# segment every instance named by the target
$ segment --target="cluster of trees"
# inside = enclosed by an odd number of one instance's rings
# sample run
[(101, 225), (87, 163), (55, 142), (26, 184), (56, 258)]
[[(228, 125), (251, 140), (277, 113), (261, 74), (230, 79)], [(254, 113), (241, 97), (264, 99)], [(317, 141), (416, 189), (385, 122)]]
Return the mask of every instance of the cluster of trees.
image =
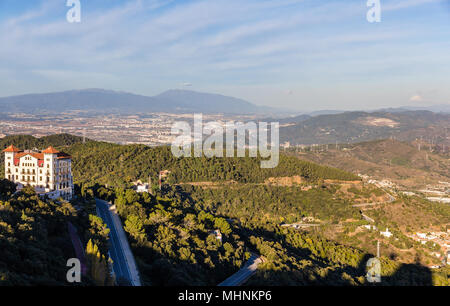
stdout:
[[(296, 231), (292, 229), (278, 229), (274, 230), (276, 236), (251, 237), (251, 241), (261, 254), (267, 259), (258, 270), (256, 275), (249, 280), (248, 285), (373, 285), (365, 279), (367, 260), (374, 256), (359, 249), (338, 244), (313, 234)], [(432, 285), (449, 286), (450, 269), (444, 268), (432, 271), (420, 264), (403, 264), (381, 256), (381, 281), (380, 285), (394, 285), (427, 286)]]
[(19, 135), (5, 136), (4, 138), (0, 138), (0, 149), (5, 148), (12, 144), (22, 149), (30, 149), (34, 148), (43, 149), (47, 148), (48, 146), (52, 146), (57, 147), (66, 146), (82, 142), (82, 137), (72, 135), (68, 134), (56, 134), (54, 135), (46, 136), (39, 138), (34, 137), (30, 135)]
[(298, 186), (284, 187), (285, 186), (255, 185), (244, 184), (242, 185), (224, 186), (212, 188), (205, 188), (188, 185), (183, 185), (183, 189), (187, 192), (191, 194), (196, 203), (195, 205), (200, 208), (214, 211), (219, 214), (238, 219), (242, 224), (249, 221), (261, 223), (273, 223), (277, 224), (284, 223), (292, 223), (299, 222), (304, 217), (311, 217), (332, 223), (336, 223), (340, 220), (352, 218), (359, 218), (359, 211), (351, 206), (347, 200), (336, 198), (336, 190), (333, 188), (319, 187), (304, 191)]
[[(33, 188), (27, 187), (13, 195), (15, 186), (4, 180), (0, 184), (0, 250), (0, 285), (69, 285), (66, 279), (66, 274), (69, 269), (66, 265), (69, 258), (75, 258), (76, 256), (68, 230), (69, 223), (74, 224), (80, 239), (85, 246), (90, 241), (92, 249), (96, 248), (101, 257), (108, 253), (107, 229), (101, 220), (81, 210), (77, 211), (71, 203), (62, 200), (56, 201), (41, 198), (35, 192)], [(89, 272), (82, 280), (82, 285), (99, 284), (100, 278)], [(87, 255), (87, 263), (89, 271), (93, 271), (93, 260)], [(103, 265), (102, 269), (109, 269), (107, 265)], [(106, 277), (110, 273), (105, 273)]]
[[(244, 242), (238, 234), (235, 227), (224, 218), (209, 211), (196, 208), (191, 198), (179, 188), (167, 190), (164, 194), (160, 193), (154, 196), (147, 193), (138, 193), (131, 189), (115, 188), (107, 188), (97, 185), (89, 187), (83, 186), (86, 195), (93, 193), (97, 197), (113, 201), (122, 220), (140, 271), (141, 279), (144, 285), (216, 285), (238, 270), (241, 266), (250, 256)], [(215, 234), (216, 229), (221, 233), (221, 239)]]
[(74, 216), (74, 209), (68, 204), (58, 205), (51, 201), (41, 201), (32, 189), (25, 189), (12, 198), (0, 202), (0, 259), (0, 285), (56, 285), (65, 281), (67, 259), (73, 257), (72, 247), (67, 231), (67, 222), (70, 216)]
[[(258, 285), (367, 285), (365, 277), (367, 260), (373, 255), (359, 248), (341, 244), (323, 238), (320, 231), (302, 232), (291, 228), (281, 227), (279, 223), (290, 223), (298, 221), (304, 216), (313, 216), (329, 224), (348, 219), (360, 219), (359, 212), (344, 200), (334, 199), (336, 189), (319, 187), (306, 191), (300, 191), (300, 187), (243, 186), (204, 188), (186, 185), (183, 190), (190, 195), (199, 209), (210, 210), (220, 215), (235, 219), (240, 228), (240, 235), (251, 249), (264, 256), (266, 260), (258, 271), (256, 276), (249, 279), (249, 284)], [(418, 263), (406, 265), (384, 257), (381, 261), (382, 265), (382, 285), (449, 285), (449, 268), (432, 271)]]
[[(272, 169), (264, 169), (260, 167), (262, 157), (252, 158), (247, 157), (239, 158), (175, 158), (172, 154), (169, 146), (152, 148), (144, 145), (122, 145), (93, 141), (82, 142), (82, 138), (66, 134), (61, 134), (38, 138), (26, 135), (7, 136), (0, 140), (0, 148), (5, 148), (11, 144), (21, 148), (36, 148), (41, 149), (51, 145), (61, 149), (73, 156), (73, 170), (76, 183), (97, 183), (124, 187), (132, 181), (139, 179), (146, 180), (151, 176), (156, 183), (159, 171), (170, 170), (171, 172), (167, 180), (171, 183), (207, 181), (235, 181), (243, 183), (261, 183), (270, 177), (299, 175), (310, 181), (316, 181), (322, 179), (359, 180), (357, 176), (346, 171), (301, 160), (296, 157), (281, 154), (278, 166)], [(3, 154), (0, 158), (0, 165), (3, 161)], [(0, 167), (0, 175), (5, 170)]]
[(16, 190), (16, 185), (12, 182), (6, 179), (1, 179), (0, 182), (0, 200), (4, 200), (9, 198)]
[(88, 266), (88, 270), (89, 274), (96, 286), (111, 286), (115, 284), (115, 280), (112, 275), (110, 269), (112, 263), (112, 259), (107, 257), (100, 252), (98, 245), (93, 242), (89, 239), (86, 249), (86, 259)]
[[(247, 284), (254, 285), (368, 285), (365, 277), (367, 260), (374, 256), (363, 250), (327, 240), (318, 234), (300, 231), (280, 226), (275, 219), (284, 215), (303, 215), (308, 202), (318, 198), (311, 207), (321, 206), (321, 201), (325, 201), (323, 207), (312, 213), (326, 220), (332, 221), (340, 206), (349, 208), (343, 210), (341, 218), (354, 216), (354, 212), (350, 205), (341, 202), (329, 210), (325, 206), (333, 205), (331, 199), (334, 191), (318, 189), (303, 192), (293, 187), (253, 186), (248, 185), (240, 187), (216, 187), (209, 189), (190, 186), (168, 187), (154, 196), (149, 194), (139, 194), (131, 190), (116, 189), (100, 187), (93, 191), (98, 196), (114, 201), (125, 224), (125, 228), (132, 242), (133, 249), (146, 284), (171, 285), (215, 285), (238, 269), (252, 251), (264, 256), (264, 262)], [(448, 285), (448, 271), (444, 269), (433, 271), (418, 264), (405, 265), (383, 257), (381, 261), (382, 267), (382, 285)], [(220, 229), (224, 237), (221, 243), (211, 233), (216, 228)], [(287, 194), (286, 198), (279, 202), (280, 194)], [(291, 204), (286, 205), (285, 199), (291, 197)]]
[(171, 172), (166, 182), (171, 183), (207, 181), (234, 181), (244, 183), (261, 183), (270, 177), (299, 175), (310, 181), (316, 181), (322, 179), (359, 180), (354, 174), (338, 169), (319, 165), (290, 156), (281, 155), (279, 165), (272, 169), (261, 169), (260, 164), (261, 158), (238, 157), (232, 158), (175, 158), (172, 154), (169, 146), (152, 148), (142, 145), (130, 145), (124, 146), (107, 143), (90, 141), (85, 144), (75, 144), (66, 148), (65, 151), (74, 157), (74, 174), (77, 183), (97, 183), (125, 187), (132, 181), (139, 179), (147, 181), (150, 176), (156, 183), (159, 171), (170, 170)]

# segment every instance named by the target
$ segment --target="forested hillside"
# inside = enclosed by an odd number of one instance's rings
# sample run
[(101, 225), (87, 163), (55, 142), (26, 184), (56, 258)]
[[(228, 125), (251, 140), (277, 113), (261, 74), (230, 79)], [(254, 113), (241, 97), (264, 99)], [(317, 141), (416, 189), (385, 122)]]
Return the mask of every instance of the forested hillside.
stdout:
[(382, 111), (378, 112), (347, 112), (336, 114), (321, 115), (297, 122), (280, 128), (280, 144), (288, 140), (291, 144), (303, 144), (307, 145), (318, 144), (354, 143), (388, 138), (393, 135), (398, 139), (405, 141), (412, 141), (423, 136), (423, 139), (434, 139), (435, 143), (444, 144), (449, 145), (446, 133), (450, 118), (450, 114), (440, 113), (435, 113), (428, 111), (415, 111), (387, 112)]
[[(67, 259), (76, 257), (68, 230), (69, 222), (76, 227), (82, 244), (86, 247), (89, 242), (99, 250), (92, 253), (92, 249), (86, 248), (88, 273), (82, 277), (82, 285), (95, 285), (107, 284), (108, 275), (106, 261), (100, 261), (107, 252), (108, 245), (107, 230), (102, 220), (83, 210), (76, 211), (71, 203), (63, 201), (59, 202), (41, 198), (29, 187), (13, 195), (16, 186), (5, 179), (0, 181), (0, 286), (7, 285), (69, 285), (66, 279), (67, 267)], [(103, 273), (91, 272), (100, 271), (103, 269)]]
[[(264, 260), (256, 275), (249, 280), (248, 284), (255, 285), (368, 285), (365, 276), (365, 263), (373, 255), (361, 249), (340, 244), (326, 239), (319, 235), (282, 227), (271, 220), (264, 220), (260, 215), (268, 215), (277, 209), (281, 213), (294, 213), (301, 215), (302, 207), (280, 203), (269, 207), (253, 206), (251, 200), (248, 205), (234, 206), (230, 203), (239, 195), (246, 200), (250, 200), (254, 194), (245, 195), (241, 191), (202, 191), (196, 188), (167, 187), (161, 192), (155, 190), (155, 195), (139, 194), (131, 190), (107, 188), (95, 186), (83, 188), (82, 194), (92, 194), (115, 202), (125, 225), (140, 271), (144, 284), (171, 285), (216, 285), (238, 269), (251, 252), (262, 255)], [(419, 264), (403, 264), (382, 256), (382, 285), (449, 285), (448, 279), (449, 269), (431, 270)], [(216, 228), (222, 232), (222, 240), (217, 240), (213, 232)], [(254, 200), (265, 199), (263, 196)], [(301, 195), (298, 200), (303, 201)]]
[(82, 137), (66, 134), (57, 134), (38, 138), (28, 135), (21, 135), (5, 136), (4, 138), (0, 138), (0, 148), (5, 148), (12, 144), (22, 149), (30, 149), (35, 148), (42, 149), (46, 148), (51, 145), (56, 147), (66, 146), (82, 142)]
[(96, 182), (104, 184), (124, 186), (122, 184), (138, 179), (147, 180), (149, 176), (156, 182), (159, 171), (166, 170), (172, 171), (167, 179), (169, 183), (211, 181), (234, 181), (244, 183), (262, 183), (266, 179), (270, 177), (299, 175), (311, 181), (322, 179), (358, 180), (359, 178), (352, 174), (335, 168), (321, 166), (310, 162), (299, 160), (297, 158), (281, 155), (278, 167), (271, 169), (260, 169), (260, 158), (174, 158), (169, 147), (161, 147), (153, 148), (141, 145), (130, 145), (124, 146), (112, 144), (95, 142), (89, 142), (85, 144), (75, 144), (65, 149), (73, 156), (75, 181), (82, 183)]
[(440, 155), (437, 147), (417, 141), (411, 143), (390, 139), (380, 140), (353, 144), (345, 144), (311, 147), (303, 149), (295, 148), (287, 149), (288, 153), (313, 162), (334, 167), (352, 172), (365, 174), (378, 179), (389, 179), (401, 185), (415, 187), (426, 184), (430, 184), (450, 180), (450, 159), (444, 155)]
[[(77, 226), (85, 246), (91, 241), (86, 249), (98, 255), (90, 256), (91, 267), (99, 266), (102, 273), (90, 276), (85, 284), (110, 284), (106, 271), (108, 232), (102, 220), (94, 216), (93, 198), (98, 197), (114, 202), (121, 217), (145, 285), (216, 285), (238, 270), (252, 252), (263, 256), (265, 262), (248, 284), (269, 285), (366, 285), (365, 264), (368, 258), (373, 256), (372, 245), (362, 247), (353, 240), (340, 242), (327, 239), (323, 229), (304, 231), (282, 226), (309, 218), (322, 227), (337, 232), (347, 231), (347, 227), (365, 224), (358, 209), (352, 207), (353, 200), (380, 196), (380, 190), (365, 188), (355, 175), (335, 168), (327, 167), (281, 154), (279, 167), (272, 169), (260, 169), (260, 159), (244, 158), (173, 158), (169, 147), (152, 148), (140, 145), (119, 145), (90, 141), (84, 144), (78, 139), (64, 136), (55, 138), (55, 143), (50, 143), (72, 155), (74, 160), (73, 169), (77, 198), (72, 204), (64, 202), (57, 205), (53, 202), (40, 200), (32, 192), (13, 195), (14, 187), (3, 181), (0, 211), (1, 228), (0, 244), (14, 242), (26, 250), (31, 243), (21, 233), (23, 222), (31, 223), (31, 232), (37, 225), (27, 221), (17, 221), (32, 214), (35, 219), (45, 218), (46, 223), (39, 222), (40, 238), (31, 244), (41, 252), (42, 260), (54, 260), (60, 264), (68, 256), (73, 256), (64, 225), (69, 220)], [(383, 284), (398, 285), (448, 285), (449, 269), (430, 270), (419, 263), (404, 264), (382, 255), (382, 268)], [(58, 267), (53, 270), (46, 266), (35, 273), (22, 270), (13, 260), (26, 259), (32, 251), (23, 251), (11, 256), (0, 255), (0, 274), (5, 284), (63, 283), (63, 268)], [(151, 193), (138, 194), (130, 188), (132, 180), (152, 178), (154, 184), (160, 170), (172, 171), (161, 191), (154, 185)], [(36, 140), (21, 136), (17, 139), (9, 138), (16, 146), (24, 147)], [(295, 176), (301, 177), (299, 184), (281, 185), (275, 178), (281, 179)], [(382, 224), (391, 227), (392, 218), (381, 215), (373, 216)], [(352, 188), (342, 189), (340, 183), (326, 180), (357, 180), (348, 183)], [(434, 210), (436, 220), (445, 220), (449, 212)], [(221, 230), (222, 240), (217, 239), (214, 230)], [(65, 244), (51, 244), (59, 239), (65, 240)], [(42, 272), (47, 278), (41, 280), (36, 276)], [(55, 255), (44, 257), (49, 248)], [(41, 142), (38, 146), (45, 147), (48, 143)]]
[(37, 139), (31, 136), (12, 136), (6, 137), (0, 141), (4, 148), (13, 143), (18, 148), (44, 148), (50, 144), (72, 155), (74, 179), (75, 183), (97, 183), (120, 186), (124, 186), (128, 183), (139, 179), (147, 181), (150, 175), (156, 183), (159, 171), (166, 170), (172, 171), (167, 179), (171, 183), (205, 181), (228, 181), (232, 180), (243, 183), (260, 183), (270, 177), (299, 175), (311, 181), (325, 179), (358, 180), (358, 177), (350, 173), (331, 167), (321, 166), (311, 162), (299, 160), (297, 158), (281, 155), (279, 165), (272, 169), (261, 169), (260, 164), (262, 158), (174, 158), (169, 147), (158, 147), (154, 148), (142, 145), (120, 145), (102, 142), (90, 141), (83, 143), (79, 137), (62, 134)]

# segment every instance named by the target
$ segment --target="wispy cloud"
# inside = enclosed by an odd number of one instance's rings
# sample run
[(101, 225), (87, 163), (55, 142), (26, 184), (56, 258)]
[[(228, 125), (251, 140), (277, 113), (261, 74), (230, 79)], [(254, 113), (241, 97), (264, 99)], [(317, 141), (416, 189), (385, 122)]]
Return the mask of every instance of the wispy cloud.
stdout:
[(383, 3), (382, 9), (388, 11), (403, 9), (414, 7), (427, 4), (434, 3), (438, 3), (448, 1), (446, 0), (400, 0), (396, 1), (390, 2), (389, 3), (385, 5)]
[[(306, 92), (299, 89), (305, 84), (319, 88), (321, 84), (349, 84), (356, 82), (369, 91), (376, 84), (383, 86), (390, 80), (400, 88), (405, 84), (397, 82), (410, 82), (412, 87), (421, 88), (418, 83), (430, 82), (430, 74), (441, 83), (449, 82), (450, 64), (449, 42), (443, 37), (449, 37), (450, 29), (438, 23), (442, 20), (428, 14), (436, 11), (442, 2), (437, 0), (407, 0), (382, 2), (383, 14), (389, 17), (377, 25), (367, 23), (365, 16), (367, 9), (365, 1), (263, 0), (191, 0), (187, 1), (169, 0), (143, 0), (103, 2), (104, 6), (82, 3), (82, 23), (70, 24), (65, 20), (66, 6), (59, 0), (42, 1), (35, 9), (24, 10), (19, 14), (12, 14), (0, 22), (0, 66), (6, 71), (14, 71), (14, 86), (5, 82), (0, 83), (0, 91), (4, 94), (20, 93), (47, 84), (42, 90), (63, 87), (79, 87), (91, 82), (90, 87), (119, 88), (145, 94), (156, 94), (158, 90), (194, 83), (198, 89), (225, 88), (228, 94), (238, 95), (243, 92), (243, 84), (249, 88), (258, 88), (259, 94), (254, 93), (253, 102), (270, 103), (273, 96), (263, 94), (266, 88), (286, 99), (287, 104), (294, 102)], [(423, 12), (421, 19), (429, 22), (415, 23), (418, 6)], [(327, 86), (332, 98), (338, 89)], [(304, 94), (304, 101), (312, 96)], [(297, 93), (286, 95), (286, 90)], [(432, 84), (422, 84), (424, 88)]]

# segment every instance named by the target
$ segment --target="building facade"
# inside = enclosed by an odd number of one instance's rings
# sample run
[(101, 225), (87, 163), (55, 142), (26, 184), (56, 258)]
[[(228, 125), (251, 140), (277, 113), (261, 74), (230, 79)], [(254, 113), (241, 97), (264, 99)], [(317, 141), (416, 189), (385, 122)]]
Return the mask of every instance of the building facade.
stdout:
[(61, 197), (67, 200), (71, 199), (73, 195), (73, 180), (71, 168), (72, 159), (70, 155), (56, 150), (51, 146), (43, 151), (33, 150), (21, 150), (12, 145), (3, 150), (5, 157), (5, 178), (17, 184), (19, 190), (27, 185), (34, 187), (37, 193), (47, 195), (53, 199)]

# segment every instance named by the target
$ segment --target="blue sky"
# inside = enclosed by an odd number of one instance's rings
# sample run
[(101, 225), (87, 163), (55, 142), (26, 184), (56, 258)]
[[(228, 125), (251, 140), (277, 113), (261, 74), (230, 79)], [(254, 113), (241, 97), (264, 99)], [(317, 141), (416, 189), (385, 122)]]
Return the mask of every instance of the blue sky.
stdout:
[(151, 95), (173, 88), (219, 93), (239, 97), (260, 105), (282, 106), (300, 111), (327, 109), (370, 109), (408, 105), (415, 106), (450, 103), (450, 0), (381, 0), (382, 18), (381, 23), (368, 23), (366, 0), (340, 0), (330, 1), (308, 0), (172, 0), (81, 0), (81, 23), (67, 23), (66, 18), (66, 0), (0, 0), (0, 96), (88, 88), (102, 88)]

